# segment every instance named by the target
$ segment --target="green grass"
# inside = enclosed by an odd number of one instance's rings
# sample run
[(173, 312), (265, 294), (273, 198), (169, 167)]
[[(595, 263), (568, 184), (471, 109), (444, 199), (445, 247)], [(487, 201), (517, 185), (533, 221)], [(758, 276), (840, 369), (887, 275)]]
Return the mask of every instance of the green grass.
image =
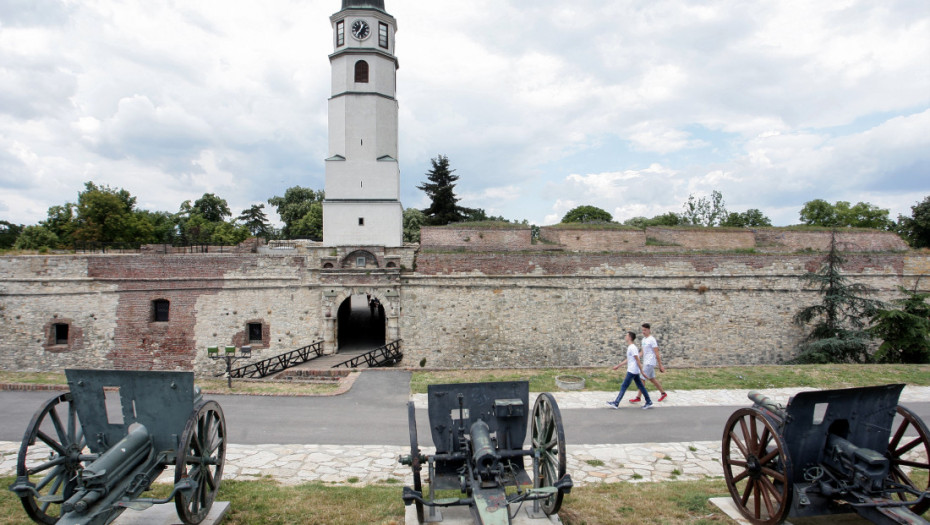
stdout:
[[(739, 366), (720, 368), (688, 368), (684, 369), (668, 368), (665, 374), (660, 373), (658, 378), (667, 390), (724, 389), (754, 389), (796, 387), (839, 388), (894, 383), (903, 383), (922, 386), (930, 386), (930, 365), (770, 365), (766, 366)], [(623, 371), (613, 371), (606, 367), (600, 368), (477, 370), (430, 371), (414, 371), (410, 389), (414, 393), (426, 393), (428, 384), (526, 380), (530, 382), (530, 390), (534, 392), (548, 392), (557, 391), (554, 378), (558, 375), (571, 375), (584, 377), (586, 381), (585, 391), (611, 391), (619, 389), (623, 376)]]

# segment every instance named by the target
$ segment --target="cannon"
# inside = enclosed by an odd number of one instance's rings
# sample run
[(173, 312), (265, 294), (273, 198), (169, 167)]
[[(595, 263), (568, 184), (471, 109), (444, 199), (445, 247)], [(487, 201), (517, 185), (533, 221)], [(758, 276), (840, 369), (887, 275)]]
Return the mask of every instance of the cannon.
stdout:
[[(435, 455), (424, 455), (419, 448), (414, 403), (408, 403), (408, 417), (411, 447), (411, 454), (399, 457), (401, 463), (413, 467), (413, 487), (403, 487), (404, 505), (415, 505), (418, 523), (442, 521), (441, 507), (468, 506), (477, 525), (509, 524), (524, 502), (531, 502), (526, 510), (529, 519), (544, 518), (559, 511), (564, 496), (572, 489), (572, 479), (566, 472), (566, 454), (564, 432), (557, 403), (549, 393), (542, 393), (537, 398), (532, 411), (531, 447), (522, 448), (527, 434), (529, 391), (528, 381), (433, 385), (428, 386), (428, 413), (432, 440), (436, 450)], [(428, 469), (429, 493), (424, 497), (420, 470), (425, 463)], [(436, 498), (437, 491), (457, 491), (465, 497)], [(519, 505), (514, 515), (509, 512), (511, 504)], [(526, 458), (530, 458), (531, 471), (527, 472)]]
[(930, 431), (914, 412), (898, 404), (903, 384), (804, 392), (792, 397), (786, 406), (778, 405), (767, 397), (754, 392), (748, 395), (754, 406), (737, 410), (727, 421), (722, 440), (722, 462), (725, 480), (734, 502), (743, 516), (753, 524), (770, 525), (782, 523), (788, 518), (855, 512), (876, 524), (928, 524), (922, 516), (930, 507)]
[[(203, 399), (200, 389), (195, 387), (192, 372), (117, 371), (68, 369), (66, 375), (70, 390), (46, 401), (34, 415), (26, 430), (17, 459), (17, 477), (10, 489), (19, 497), (29, 517), (37, 523), (67, 525), (101, 525), (110, 523), (127, 508), (137, 510), (174, 500), (179, 518), (186, 524), (199, 524), (208, 514), (220, 485), (225, 460), (226, 432), (224, 413), (217, 402)], [(165, 499), (139, 498), (169, 465), (174, 465), (174, 487)]]

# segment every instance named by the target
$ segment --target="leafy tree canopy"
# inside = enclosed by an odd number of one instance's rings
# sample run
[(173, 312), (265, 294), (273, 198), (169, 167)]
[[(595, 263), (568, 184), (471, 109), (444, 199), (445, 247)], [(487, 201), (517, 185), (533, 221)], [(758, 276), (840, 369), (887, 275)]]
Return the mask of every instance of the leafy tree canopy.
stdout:
[(930, 247), (930, 196), (926, 196), (923, 201), (911, 207), (912, 213), (911, 217), (906, 217), (899, 215), (897, 229), (900, 235), (907, 240), (913, 248), (926, 248)]
[(421, 227), (426, 221), (426, 217), (421, 210), (413, 208), (406, 208), (403, 213), (403, 236), (404, 242), (416, 243), (420, 241), (420, 233)]
[(771, 220), (758, 209), (750, 209), (742, 213), (734, 212), (728, 213), (725, 219), (721, 222), (720, 226), (727, 227), (743, 228), (756, 227), (768, 227), (772, 226)]
[(310, 205), (308, 212), (293, 225), (290, 231), (292, 237), (308, 237), (314, 239), (321, 240), (323, 236), (323, 210), (321, 202), (315, 202)]
[(612, 222), (613, 218), (611, 214), (600, 208), (589, 205), (582, 205), (570, 210), (561, 220), (562, 223), (581, 223)]
[(23, 230), (24, 226), (14, 224), (0, 219), (0, 249), (8, 249), (13, 247), (17, 238)]
[(623, 222), (624, 225), (644, 229), (648, 227), (665, 226), (677, 226), (681, 224), (682, 220), (679, 214), (672, 212), (667, 212), (667, 213), (654, 216), (653, 218), (649, 219), (645, 217), (634, 217)]
[(695, 198), (694, 194), (689, 195), (688, 199), (683, 206), (683, 212), (681, 215), (682, 224), (712, 227), (719, 226), (728, 216), (723, 197), (721, 192), (714, 190), (709, 198), (705, 197)]
[(56, 247), (59, 242), (58, 236), (47, 227), (42, 225), (33, 225), (31, 226), (26, 226), (17, 238), (14, 247), (23, 250), (41, 250)]
[(191, 207), (191, 213), (199, 215), (209, 222), (221, 222), (232, 215), (226, 200), (219, 197), (211, 193), (205, 193), (202, 197), (196, 200)]
[[(306, 217), (314, 203), (322, 204), (325, 197), (324, 191), (297, 186), (286, 189), (283, 197), (275, 196), (266, 201), (274, 207), (285, 225), (282, 231), (284, 237), (289, 238), (300, 235), (301, 229), (297, 229), (297, 223)], [(322, 231), (322, 225), (319, 230)]]
[(474, 210), (457, 205), (460, 199), (456, 197), (454, 191), (455, 183), (459, 178), (455, 173), (455, 169), (450, 169), (449, 159), (442, 154), (431, 160), (432, 167), (426, 174), (428, 181), (416, 187), (425, 192), (431, 201), (430, 206), (423, 210), (428, 225), (439, 226), (464, 221)]
[(838, 201), (834, 205), (822, 199), (815, 199), (806, 203), (800, 212), (800, 219), (803, 224), (814, 226), (837, 228), (851, 227), (856, 228), (869, 228), (885, 230), (891, 229), (894, 223), (889, 219), (889, 210), (880, 208), (869, 203), (859, 202), (853, 205), (846, 201)]

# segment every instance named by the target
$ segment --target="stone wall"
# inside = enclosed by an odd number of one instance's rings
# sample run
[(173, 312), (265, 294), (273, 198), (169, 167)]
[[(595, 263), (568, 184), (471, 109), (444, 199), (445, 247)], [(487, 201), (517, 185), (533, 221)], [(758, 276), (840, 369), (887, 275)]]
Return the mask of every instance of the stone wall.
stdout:
[[(803, 288), (799, 276), (820, 266), (821, 256), (708, 255), (618, 255), (534, 254), (528, 257), (503, 254), (421, 254), (417, 274), (404, 277), (404, 313), (401, 330), (404, 338), (405, 360), (414, 365), (425, 359), (425, 367), (464, 367), (606, 365), (622, 360), (622, 332), (637, 329), (642, 322), (651, 322), (668, 365), (675, 366), (781, 363), (791, 357), (804, 332), (791, 322), (799, 306), (819, 302), (817, 292)], [(895, 298), (897, 285), (913, 286), (918, 271), (928, 265), (928, 255), (850, 255), (845, 271), (849, 277), (877, 288), (879, 298)], [(926, 278), (920, 287), (930, 289)]]
[(672, 228), (650, 227), (645, 230), (647, 240), (663, 245), (667, 245), (696, 250), (747, 250), (755, 247), (755, 237), (752, 231), (743, 229), (709, 228), (705, 229)]
[[(831, 240), (831, 231), (813, 231), (791, 230), (772, 228), (761, 228), (754, 231), (757, 246), (761, 248), (776, 251), (801, 251), (805, 250), (820, 251), (828, 251)], [(848, 251), (863, 252), (908, 251), (908, 245), (902, 238), (893, 232), (870, 231), (838, 231), (837, 236), (837, 242), (842, 249)]]
[(602, 229), (579, 229), (543, 227), (540, 230), (540, 238), (547, 242), (561, 245), (564, 249), (572, 251), (591, 252), (618, 251), (622, 252), (629, 251), (640, 251), (644, 249), (646, 242), (646, 233), (642, 230)]
[[(222, 364), (208, 360), (205, 347), (244, 344), (248, 323), (261, 323), (264, 340), (254, 346), (255, 361), (322, 340), (331, 340), (337, 329), (334, 311), (352, 294), (371, 293), (385, 304), (389, 338), (402, 337), (407, 366), (468, 367), (566, 365), (607, 365), (620, 359), (622, 330), (651, 322), (670, 366), (776, 363), (789, 359), (803, 332), (790, 322), (798, 307), (820, 301), (817, 292), (802, 288), (801, 274), (818, 269), (822, 254), (738, 254), (510, 252), (420, 252), (415, 271), (384, 269), (321, 270), (320, 263), (332, 254), (322, 247), (307, 255), (272, 256), (251, 254), (45, 256), (0, 257), (0, 370), (55, 371), (68, 367), (155, 369), (192, 369), (203, 375), (222, 371)], [(877, 288), (882, 299), (896, 297), (898, 285), (930, 291), (930, 252), (847, 254), (846, 276)], [(169, 320), (156, 322), (152, 305), (155, 300), (169, 301)], [(385, 260), (412, 261), (413, 250), (377, 254)], [(53, 338), (55, 325), (67, 325), (67, 340), (61, 343)]]
[(515, 226), (511, 229), (499, 229), (461, 226), (463, 227), (422, 227), (421, 232), (421, 246), (425, 248), (461, 248), (479, 250), (512, 250), (516, 251), (532, 249), (532, 235), (529, 227)]

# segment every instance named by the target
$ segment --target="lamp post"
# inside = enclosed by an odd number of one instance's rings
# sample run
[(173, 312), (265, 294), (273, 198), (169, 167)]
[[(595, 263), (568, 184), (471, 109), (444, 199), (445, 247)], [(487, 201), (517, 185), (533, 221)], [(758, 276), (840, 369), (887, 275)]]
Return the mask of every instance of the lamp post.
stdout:
[(208, 357), (211, 359), (223, 359), (226, 363), (226, 375), (228, 383), (228, 387), (232, 389), (231, 378), (231, 371), (232, 363), (240, 359), (251, 359), (251, 346), (242, 346), (237, 355), (235, 346), (226, 346), (222, 355), (220, 356), (219, 347), (208, 347)]

